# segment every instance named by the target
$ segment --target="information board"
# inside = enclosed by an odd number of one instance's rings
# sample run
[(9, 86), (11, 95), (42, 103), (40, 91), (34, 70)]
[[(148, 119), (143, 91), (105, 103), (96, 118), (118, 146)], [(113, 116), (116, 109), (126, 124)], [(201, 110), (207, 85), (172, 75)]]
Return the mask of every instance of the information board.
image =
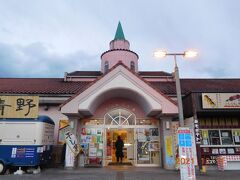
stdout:
[(178, 164), (179, 162), (180, 168), (181, 180), (196, 180), (195, 169), (194, 162), (193, 147), (192, 138), (192, 133), (190, 129), (191, 128), (183, 127), (179, 127), (177, 131), (178, 137), (179, 153), (179, 157), (177, 160)]

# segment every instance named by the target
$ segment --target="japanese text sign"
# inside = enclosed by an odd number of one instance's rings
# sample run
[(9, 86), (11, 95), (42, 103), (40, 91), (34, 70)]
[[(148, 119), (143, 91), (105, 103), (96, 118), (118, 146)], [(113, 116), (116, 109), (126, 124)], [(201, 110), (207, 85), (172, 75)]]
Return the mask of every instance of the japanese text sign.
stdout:
[(0, 96), (0, 118), (37, 118), (38, 116), (39, 98), (38, 96)]
[(177, 131), (178, 136), (179, 152), (179, 160), (176, 160), (179, 162), (180, 166), (180, 168), (181, 180), (186, 180), (186, 179), (190, 180), (194, 180), (196, 179), (195, 172), (194, 159), (193, 152), (192, 133), (190, 129), (191, 128), (183, 127), (179, 127)]
[(68, 131), (66, 132), (65, 133), (65, 137), (66, 143), (70, 149), (74, 154), (75, 156), (79, 154), (78, 153), (80, 152), (80, 147), (79, 145), (76, 137), (72, 132)]

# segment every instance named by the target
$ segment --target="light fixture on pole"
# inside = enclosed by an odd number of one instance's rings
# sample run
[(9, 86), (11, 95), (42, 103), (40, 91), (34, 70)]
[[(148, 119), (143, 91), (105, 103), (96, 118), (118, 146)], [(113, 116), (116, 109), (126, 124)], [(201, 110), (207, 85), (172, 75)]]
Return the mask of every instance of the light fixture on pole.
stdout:
[(173, 56), (174, 58), (175, 67), (174, 71), (176, 87), (177, 98), (179, 113), (179, 119), (180, 127), (183, 127), (184, 125), (183, 109), (182, 102), (181, 87), (180, 85), (179, 72), (177, 64), (176, 56), (182, 56), (188, 58), (196, 57), (198, 53), (195, 51), (186, 51), (182, 53), (167, 53), (167, 51), (159, 50), (158, 50), (154, 52), (154, 57), (159, 58), (161, 58), (167, 56)]

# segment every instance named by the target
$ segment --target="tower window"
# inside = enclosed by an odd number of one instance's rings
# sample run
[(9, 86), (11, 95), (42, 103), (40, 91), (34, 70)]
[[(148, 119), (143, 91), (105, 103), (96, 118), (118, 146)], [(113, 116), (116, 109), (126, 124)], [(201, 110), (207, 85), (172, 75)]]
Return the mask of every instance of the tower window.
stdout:
[(109, 62), (107, 61), (105, 61), (104, 68), (104, 72), (107, 73), (109, 69)]
[(130, 69), (133, 71), (135, 71), (135, 64), (132, 60), (130, 64)]

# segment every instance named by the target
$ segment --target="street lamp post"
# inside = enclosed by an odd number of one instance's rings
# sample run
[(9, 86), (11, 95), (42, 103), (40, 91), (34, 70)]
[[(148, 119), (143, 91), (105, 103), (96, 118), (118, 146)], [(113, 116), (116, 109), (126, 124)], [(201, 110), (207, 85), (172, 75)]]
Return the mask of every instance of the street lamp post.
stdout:
[(183, 127), (184, 125), (184, 120), (183, 111), (182, 100), (181, 89), (179, 76), (179, 72), (176, 59), (176, 55), (174, 55), (175, 69), (174, 67), (175, 71), (174, 70), (175, 74), (175, 81), (176, 87), (177, 99), (179, 111), (179, 119), (180, 127)]
[(154, 54), (155, 57), (159, 58), (167, 56), (172, 56), (174, 57), (174, 61), (175, 65), (174, 72), (176, 88), (177, 98), (178, 106), (179, 114), (178, 112), (179, 118), (180, 127), (183, 127), (184, 125), (183, 107), (182, 103), (181, 86), (180, 87), (179, 71), (178, 69), (176, 57), (179, 56), (187, 57), (189, 58), (197, 56), (197, 52), (193, 51), (186, 51), (182, 53), (168, 53), (165, 51), (157, 50), (159, 51), (155, 51)]
[[(189, 145), (189, 134), (190, 136), (190, 140), (192, 140), (192, 138), (190, 128), (185, 128), (184, 125), (183, 107), (182, 103), (181, 86), (180, 88), (179, 70), (177, 64), (177, 56), (190, 57), (195, 57), (198, 53), (194, 51), (186, 51), (182, 53), (168, 53), (165, 51), (156, 51), (153, 56), (158, 57), (173, 56), (175, 65), (174, 72), (177, 96), (179, 121), (180, 126), (177, 131), (178, 135), (178, 143), (179, 157), (177, 158), (180, 158), (178, 162), (180, 162), (180, 168), (181, 180), (190, 179), (195, 180), (196, 178), (195, 171), (195, 167), (193, 162), (190, 162), (190, 168), (187, 167), (186, 164), (182, 163), (182, 158), (185, 162), (186, 159), (193, 159), (192, 148), (193, 146), (191, 142)], [(188, 137), (188, 142), (186, 138), (186, 137)], [(201, 157), (201, 156), (202, 155), (198, 156)], [(198, 163), (201, 164), (201, 163), (202, 162)]]

